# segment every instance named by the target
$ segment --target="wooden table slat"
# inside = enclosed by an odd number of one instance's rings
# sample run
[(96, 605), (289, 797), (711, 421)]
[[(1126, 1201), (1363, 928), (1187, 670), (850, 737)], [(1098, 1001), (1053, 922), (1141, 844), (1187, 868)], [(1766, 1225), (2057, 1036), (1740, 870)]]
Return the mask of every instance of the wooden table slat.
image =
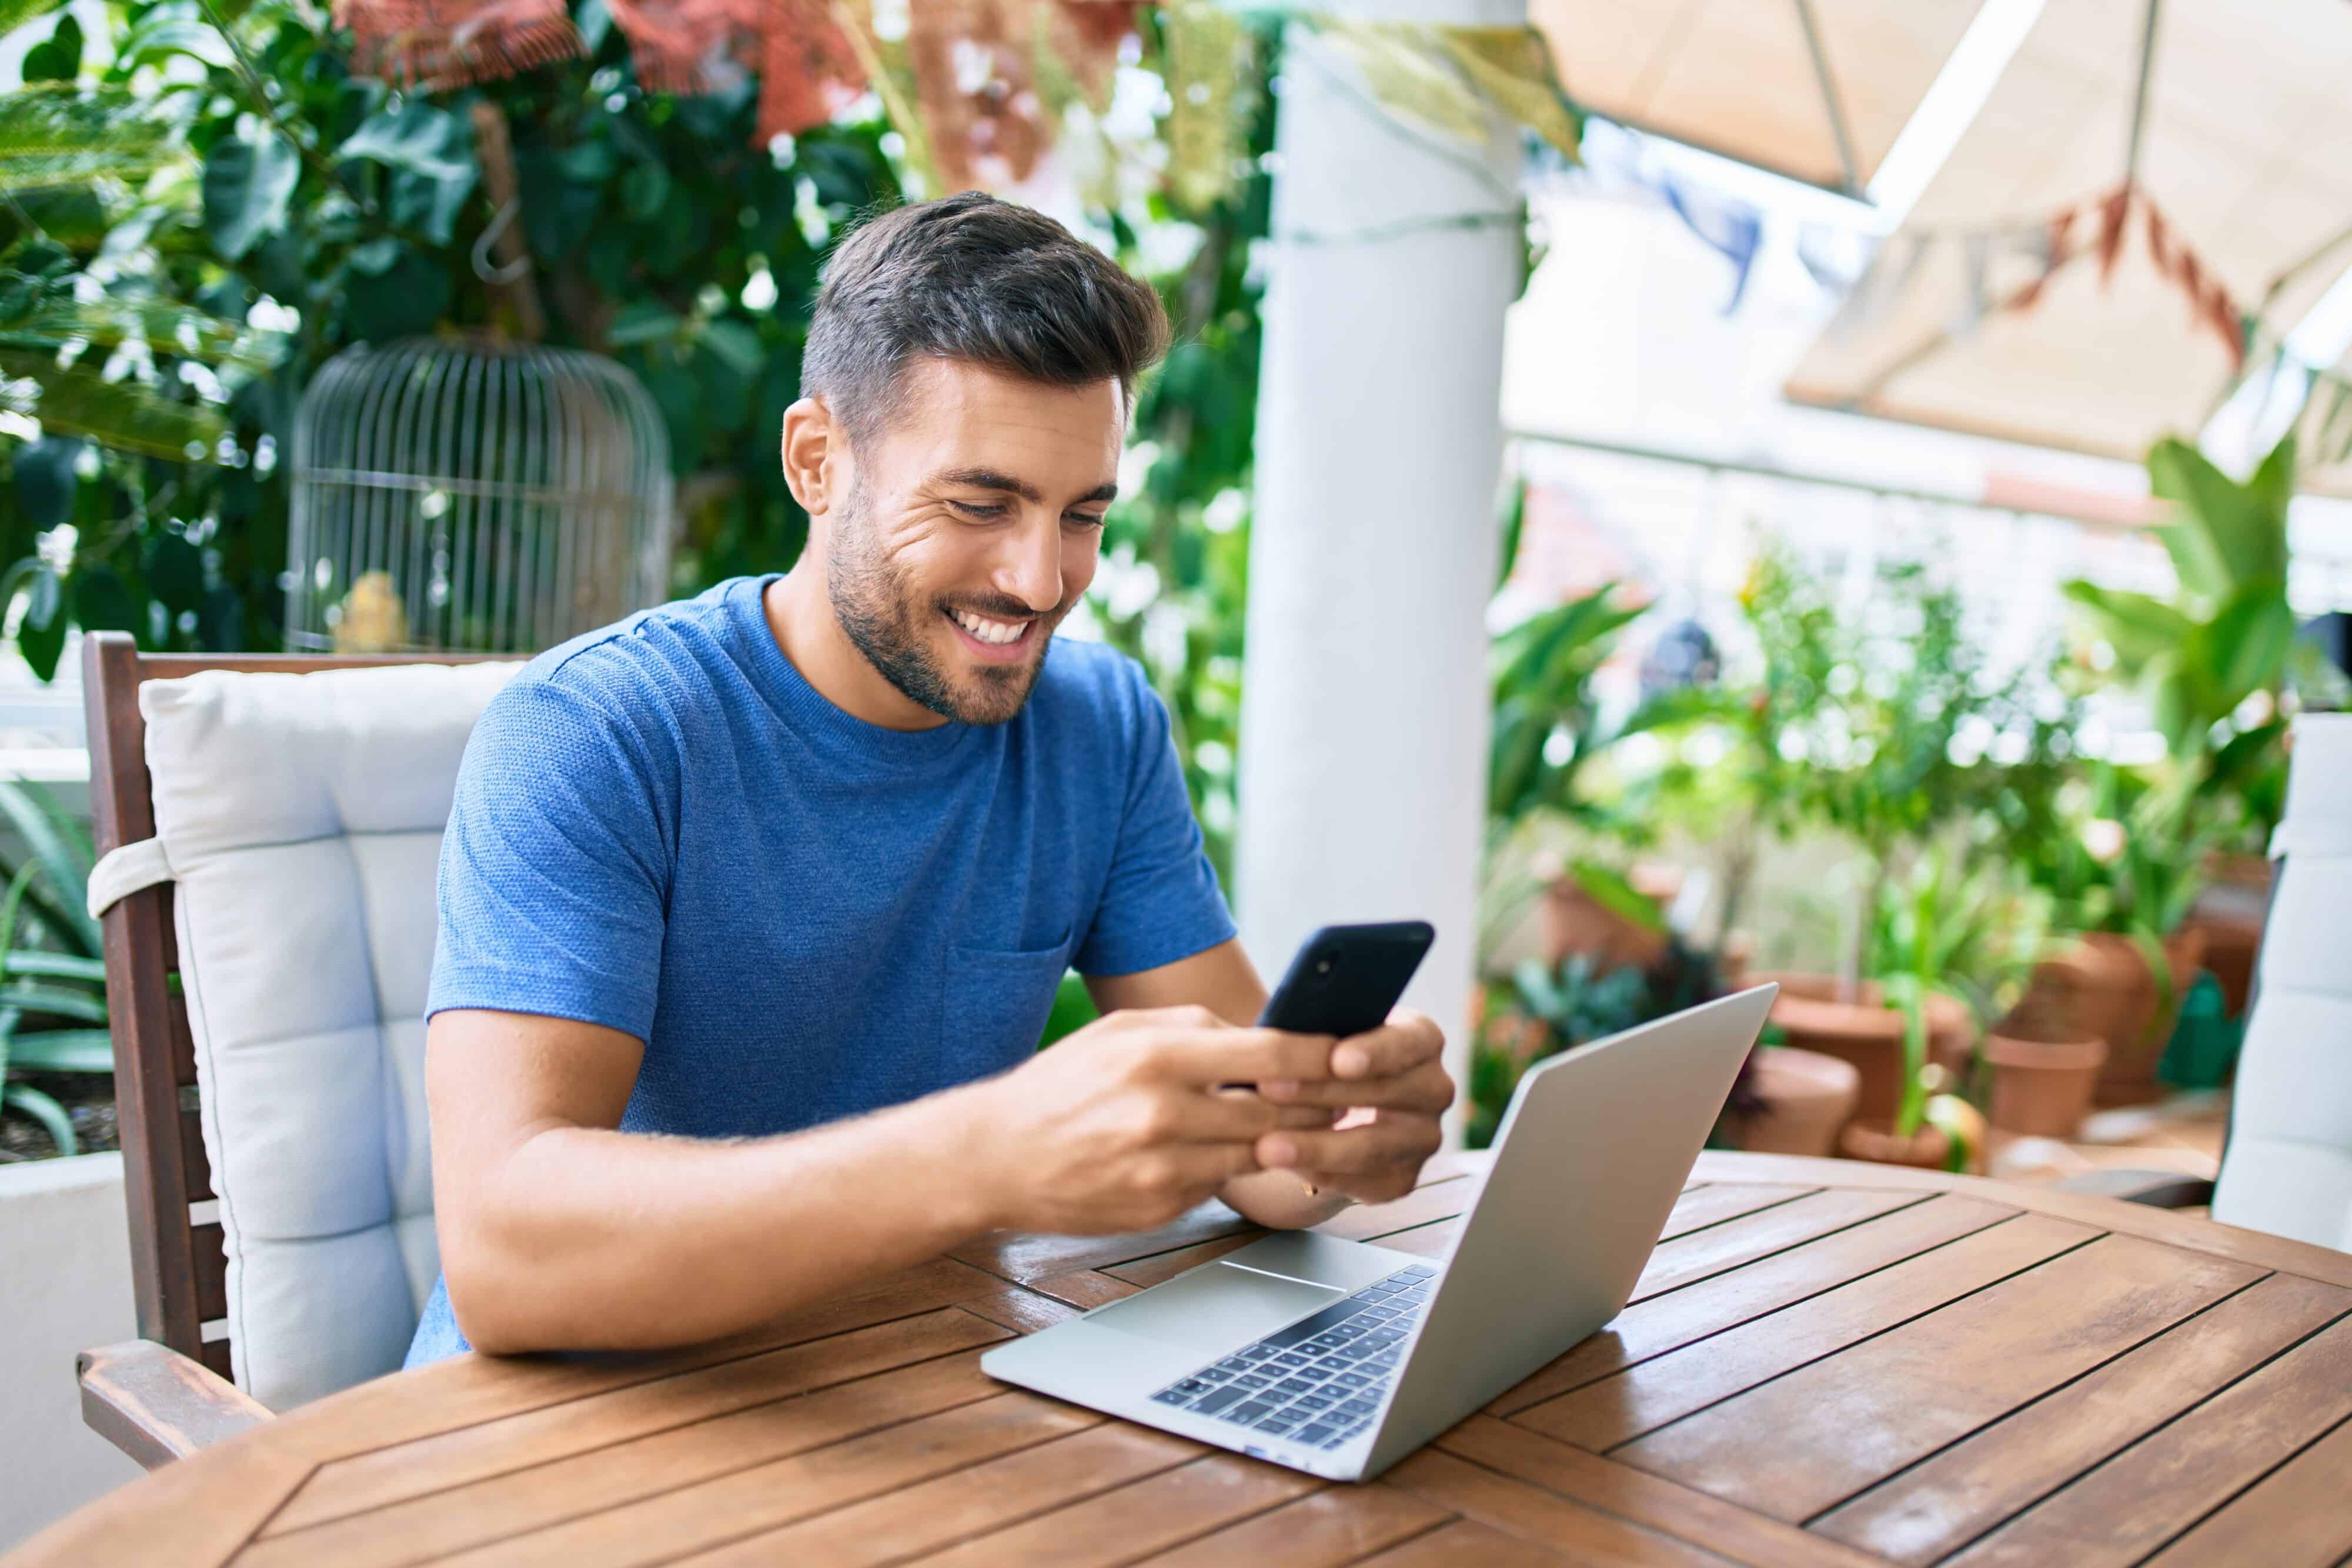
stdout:
[(1688, 1345), (1655, 1356), (1516, 1416), (1537, 1430), (1602, 1452), (1885, 1330), (2096, 1239), (2098, 1233), (2071, 1222), (2028, 1214), (2009, 1219)]
[[(1010, 1397), (1003, 1385), (982, 1374), (973, 1350), (761, 1405), (310, 1525), (264, 1536), (238, 1558), (238, 1568), (333, 1563), (350, 1568), (413, 1562), (558, 1525), (597, 1512), (680, 1490), (958, 1407)], [(983, 1425), (1033, 1413), (1032, 1403), (996, 1406)], [(839, 1455), (821, 1464), (837, 1467)]]
[(1173, 1469), (959, 1544), (921, 1560), (939, 1568), (964, 1568), (1018, 1563), (1026, 1568), (1107, 1568), (1196, 1540), (1211, 1531), (1318, 1490), (1328, 1484), (1291, 1469), (1216, 1452)]
[(1723, 1560), (1712, 1552), (1465, 1460), (1433, 1447), (1412, 1454), (1389, 1472), (1386, 1482), (1507, 1533), (1557, 1549), (1579, 1563), (1643, 1568), (1721, 1568)]
[(1949, 1561), (1957, 1568), (2020, 1568), (2062, 1562), (2077, 1568), (2137, 1563), (2282, 1464), (2352, 1414), (2352, 1318), (2341, 1318), (2211, 1398), (2115, 1457)]
[(1378, 1485), (1363, 1488), (1322, 1489), (1152, 1557), (1153, 1568), (1229, 1568), (1235, 1563), (1281, 1563), (1286, 1568), (1339, 1568), (1427, 1532), (1450, 1521), (1453, 1515), (1396, 1489)]
[(745, 1537), (722, 1548), (680, 1560), (709, 1568), (728, 1564), (824, 1563), (830, 1568), (856, 1568), (900, 1561), (946, 1548), (1189, 1462), (1202, 1454), (1201, 1446), (1149, 1428), (1105, 1422), (1076, 1434), (810, 1518), (801, 1523)]
[(1730, 1270), (1799, 1244), (1927, 1200), (1927, 1194), (1868, 1189), (1824, 1190), (1688, 1232), (1675, 1230), (1672, 1239), (1662, 1240), (1641, 1276), (1630, 1300), (1634, 1303)]
[(2008, 1220), (2020, 1211), (1969, 1198), (1947, 1197), (1783, 1250), (1730, 1273), (1703, 1281), (1628, 1308), (1608, 1325), (1489, 1405), (1490, 1413), (1507, 1416), (1624, 1368), (1764, 1316)]
[(679, 1427), (809, 1390), (1011, 1337), (1010, 1332), (951, 1307), (925, 1314), (725, 1363), (373, 1451), (323, 1467), (270, 1523), (268, 1533), (279, 1532), (605, 1446), (659, 1426)]
[(2150, 1568), (2196, 1568), (2213, 1563), (2259, 1563), (2265, 1568), (2330, 1568), (2352, 1555), (2352, 1504), (2347, 1504), (2346, 1477), (2352, 1472), (2352, 1419), (2346, 1420), (2150, 1561)]
[[(2110, 1235), (1883, 1332), (1845, 1354), (1811, 1364), (1615, 1450), (1615, 1457), (1774, 1518), (1801, 1522), (1993, 1420), (2105, 1363), (2261, 1277), (2242, 1263), (2188, 1255), (2133, 1238)], [(1758, 1450), (1751, 1434), (1773, 1431), (1770, 1446)]]
[(1463, 1568), (1467, 1563), (1480, 1568), (1558, 1568), (1570, 1560), (1559, 1552), (1473, 1521), (1461, 1520), (1363, 1560), (1358, 1568)]
[(2045, 1396), (1814, 1521), (1812, 1529), (1914, 1568), (1926, 1568), (2054, 1490), (2054, 1482), (2081, 1473), (2198, 1404), (2352, 1307), (2352, 1292), (2291, 1275), (2272, 1275), (2131, 1351), (2078, 1382)]
[(1878, 1559), (1819, 1539), (1792, 1525), (1750, 1512), (1706, 1493), (1481, 1414), (1464, 1422), (1438, 1439), (1440, 1449), (1632, 1521), (1672, 1533), (1754, 1568), (1865, 1568)]
[[(369, 1384), (264, 1424), (106, 1497), (6, 1557), (6, 1568), (466, 1564), (709, 1563), (1379, 1565), (1591, 1563), (1764, 1568), (1981, 1568), (1988, 1564), (2341, 1563), (2352, 1546), (2352, 1260), (2326, 1249), (2109, 1201), (1871, 1165), (1704, 1155), (1624, 1312), (1370, 1486), (1339, 1486), (996, 1384), (978, 1368), (985, 1346), (1064, 1321), (1243, 1246), (1256, 1233), (1213, 1204), (1150, 1233), (1118, 1238), (992, 1237), (711, 1344), (646, 1356), (457, 1360)], [(1435, 1260), (1445, 1256), (1485, 1179), (1482, 1155), (1446, 1155), (1397, 1203), (1348, 1210), (1326, 1228)]]

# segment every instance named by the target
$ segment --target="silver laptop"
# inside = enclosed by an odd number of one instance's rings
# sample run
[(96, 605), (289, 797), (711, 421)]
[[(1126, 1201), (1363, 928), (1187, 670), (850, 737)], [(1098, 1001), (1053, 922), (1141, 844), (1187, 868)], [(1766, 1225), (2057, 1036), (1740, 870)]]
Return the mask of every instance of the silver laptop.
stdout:
[(1624, 1307), (1778, 990), (1766, 984), (1592, 1043), (1535, 1066), (1521, 1079), (1497, 1134), (1490, 1176), (1444, 1260), (1306, 1232), (1275, 1233), (1156, 1287), (987, 1353), (980, 1364), (997, 1378), (1205, 1442), (1340, 1480), (1368, 1479), (1601, 1327)]

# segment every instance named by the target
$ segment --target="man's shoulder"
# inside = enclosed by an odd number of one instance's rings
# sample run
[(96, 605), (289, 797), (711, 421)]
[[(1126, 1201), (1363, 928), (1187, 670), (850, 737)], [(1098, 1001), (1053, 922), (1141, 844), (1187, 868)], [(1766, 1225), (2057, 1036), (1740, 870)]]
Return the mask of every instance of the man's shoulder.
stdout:
[(705, 695), (719, 665), (733, 660), (730, 617), (739, 612), (733, 596), (750, 591), (754, 579), (724, 580), (697, 596), (655, 606), (546, 650), (530, 662), (508, 689), (573, 701), (609, 717), (625, 720), (691, 705)]

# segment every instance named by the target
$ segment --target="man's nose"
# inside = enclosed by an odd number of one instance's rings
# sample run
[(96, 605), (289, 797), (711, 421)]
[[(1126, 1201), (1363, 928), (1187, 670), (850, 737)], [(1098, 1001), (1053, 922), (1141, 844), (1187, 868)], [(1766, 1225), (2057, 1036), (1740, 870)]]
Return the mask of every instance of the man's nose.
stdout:
[(994, 587), (1042, 614), (1058, 606), (1062, 596), (1061, 540), (1058, 519), (1032, 517), (1007, 538), (992, 580)]

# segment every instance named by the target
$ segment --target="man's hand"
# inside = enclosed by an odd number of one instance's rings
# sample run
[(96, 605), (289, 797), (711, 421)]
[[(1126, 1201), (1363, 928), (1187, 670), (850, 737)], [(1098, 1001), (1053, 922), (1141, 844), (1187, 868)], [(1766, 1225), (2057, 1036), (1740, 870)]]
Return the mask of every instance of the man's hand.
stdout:
[[(1359, 1104), (1370, 1083), (1328, 1084), (1335, 1056), (1357, 1061), (1329, 1038), (1232, 1026), (1201, 1007), (1113, 1012), (1007, 1074), (973, 1087), (982, 1144), (975, 1173), (1001, 1228), (1063, 1234), (1112, 1233), (1157, 1227), (1214, 1195), (1228, 1179), (1260, 1168), (1258, 1152), (1269, 1135), (1329, 1137), (1335, 1105)], [(1367, 1065), (1402, 1058), (1408, 1050), (1392, 1027), (1350, 1042)], [(1220, 1084), (1282, 1082), (1295, 1092), (1292, 1103)], [(1307, 1084), (1349, 1092), (1307, 1097)], [(1363, 1158), (1352, 1141), (1339, 1157)]]
[(1312, 1184), (1370, 1204), (1391, 1200), (1412, 1190), (1423, 1162), (1441, 1146), (1440, 1117), (1454, 1098), (1454, 1086), (1440, 1062), (1444, 1035), (1433, 1020), (1414, 1009), (1398, 1009), (1382, 1029), (1338, 1041), (1328, 1051), (1328, 1073), (1258, 1080), (1259, 1095), (1273, 1105), (1293, 1110), (1308, 1107), (1331, 1114), (1356, 1112), (1334, 1126), (1305, 1129), (1294, 1123), (1259, 1137), (1254, 1154), (1260, 1167), (1293, 1170)]

